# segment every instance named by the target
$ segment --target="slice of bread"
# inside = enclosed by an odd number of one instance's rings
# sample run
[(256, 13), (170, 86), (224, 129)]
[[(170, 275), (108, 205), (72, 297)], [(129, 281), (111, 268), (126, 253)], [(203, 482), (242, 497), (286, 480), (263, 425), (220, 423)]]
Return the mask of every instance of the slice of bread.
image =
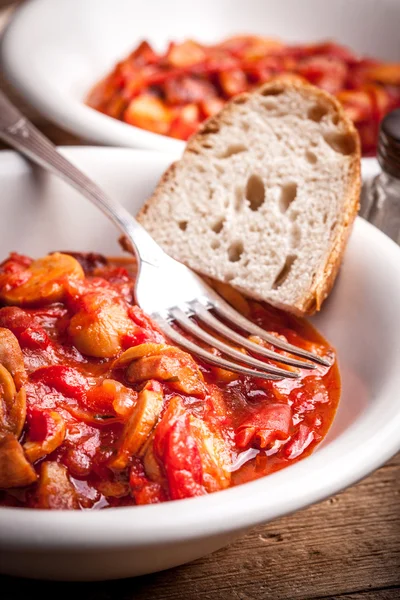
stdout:
[(310, 314), (319, 309), (333, 285), (359, 204), (360, 186), (360, 145), (356, 130), (338, 102), (330, 95), (295, 78), (273, 80), (252, 93), (238, 96), (226, 105), (221, 112), (204, 123), (199, 132), (190, 139), (182, 158), (166, 171), (152, 195), (139, 213), (138, 219), (168, 254), (200, 273), (220, 281), (229, 283), (249, 296), (261, 300), (299, 315)]

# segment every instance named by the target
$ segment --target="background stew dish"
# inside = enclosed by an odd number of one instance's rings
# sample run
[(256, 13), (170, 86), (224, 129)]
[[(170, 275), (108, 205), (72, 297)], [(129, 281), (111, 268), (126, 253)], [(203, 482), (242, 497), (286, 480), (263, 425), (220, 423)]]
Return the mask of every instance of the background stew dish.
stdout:
[(36, 260), (13, 253), (0, 267), (0, 504), (7, 506), (60, 509), (88, 509), (152, 503), (201, 495), (251, 480), (280, 469), (308, 455), (325, 435), (332, 421), (340, 396), (340, 381), (333, 351), (308, 323), (256, 302), (248, 300), (224, 285), (217, 288), (242, 312), (269, 331), (307, 349), (331, 358), (332, 366), (302, 372), (298, 380), (271, 381), (249, 378), (202, 364), (176, 346), (171, 346), (154, 324), (133, 302), (135, 264), (132, 259), (107, 259), (99, 255), (55, 253)]
[(278, 75), (294, 74), (336, 96), (354, 122), (359, 132), (364, 156), (375, 155), (379, 122), (386, 113), (400, 106), (400, 63), (386, 63), (357, 55), (349, 49), (331, 42), (305, 45), (287, 45), (278, 40), (253, 36), (238, 36), (209, 47), (191, 40), (180, 43), (171, 42), (166, 52), (158, 55), (145, 40), (129, 56), (117, 64), (113, 71), (89, 93), (86, 104), (105, 114), (140, 128), (186, 141), (196, 131), (200, 123), (220, 110), (225, 102), (237, 94), (248, 91)]

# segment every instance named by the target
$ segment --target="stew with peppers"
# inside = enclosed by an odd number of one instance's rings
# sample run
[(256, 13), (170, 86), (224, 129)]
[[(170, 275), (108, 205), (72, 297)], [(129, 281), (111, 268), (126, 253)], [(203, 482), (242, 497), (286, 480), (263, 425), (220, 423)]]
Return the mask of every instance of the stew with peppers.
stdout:
[(336, 96), (354, 122), (359, 132), (364, 156), (375, 154), (380, 120), (390, 111), (400, 106), (400, 64), (389, 63), (359, 56), (345, 47), (330, 42), (308, 45), (287, 45), (274, 39), (251, 36), (238, 36), (209, 47), (190, 40), (179, 43), (172, 42), (165, 53), (157, 54), (145, 40), (128, 57), (117, 64), (113, 71), (90, 92), (87, 102), (90, 106), (107, 115), (152, 132), (186, 140), (198, 129), (200, 123), (220, 110), (225, 102), (237, 94), (248, 91), (278, 75), (289, 73), (297, 75)]
[[(92, 509), (154, 503), (202, 495), (258, 478), (283, 468), (308, 455), (323, 438), (332, 421), (340, 395), (339, 375), (333, 351), (308, 323), (257, 302), (249, 301), (226, 285), (216, 284), (218, 289), (236, 308), (266, 329), (299, 346), (330, 358), (332, 366), (300, 371), (300, 379), (275, 381), (250, 378), (204, 364), (171, 343), (133, 301), (135, 266), (134, 259), (107, 259), (99, 255), (54, 253), (37, 260), (13, 253), (0, 266), (0, 504), (4, 506), (56, 509)], [(252, 338), (257, 344), (265, 344), (260, 338)]]

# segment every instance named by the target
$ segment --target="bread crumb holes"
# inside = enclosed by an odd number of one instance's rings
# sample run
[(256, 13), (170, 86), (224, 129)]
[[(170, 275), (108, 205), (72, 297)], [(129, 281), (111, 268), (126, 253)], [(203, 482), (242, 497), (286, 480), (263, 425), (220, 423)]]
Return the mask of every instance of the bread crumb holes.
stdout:
[(223, 228), (224, 224), (224, 218), (220, 218), (212, 225), (211, 229), (217, 234), (219, 234)]
[(277, 96), (283, 93), (283, 88), (279, 86), (274, 86), (276, 87), (270, 87), (262, 88), (260, 92), (262, 96)]
[(247, 96), (243, 95), (240, 95), (232, 101), (235, 104), (244, 104), (247, 100)]
[(352, 154), (355, 150), (356, 146), (356, 141), (352, 134), (332, 132), (324, 135), (324, 139), (327, 144), (336, 152), (344, 155), (348, 155)]
[(243, 144), (239, 143), (237, 144), (233, 144), (228, 146), (224, 152), (218, 157), (221, 159), (228, 158), (233, 155), (235, 155), (248, 150), (248, 148)]
[(242, 209), (244, 202), (244, 194), (243, 189), (239, 186), (238, 185), (235, 189), (234, 196), (234, 209), (238, 212)]
[(209, 120), (204, 126), (201, 131), (201, 133), (206, 134), (211, 134), (218, 133), (220, 128), (219, 127), (218, 123), (212, 120)]
[(276, 277), (272, 287), (275, 290), (282, 286), (288, 277), (292, 266), (297, 257), (296, 255), (288, 255), (282, 268)]
[(336, 112), (332, 117), (332, 119), (331, 119), (333, 124), (336, 125), (339, 123), (339, 116)]
[(301, 239), (301, 229), (298, 224), (293, 224), (291, 228), (290, 237), (291, 241), (291, 245), (294, 249), (298, 247), (300, 243)]
[(309, 109), (307, 114), (308, 118), (316, 122), (320, 122), (321, 121), (323, 117), (327, 115), (329, 111), (328, 107), (322, 104), (316, 104)]
[(268, 110), (273, 110), (277, 108), (277, 104), (274, 100), (270, 99), (271, 100), (267, 100), (262, 103), (263, 107), (267, 109)]
[(296, 199), (298, 186), (295, 182), (291, 182), (282, 186), (279, 201), (279, 206), (281, 213), (285, 213), (294, 200)]
[(313, 165), (317, 163), (318, 159), (315, 153), (311, 151), (306, 151), (305, 156), (306, 159), (309, 164)]
[(243, 254), (244, 250), (243, 242), (241, 240), (237, 240), (230, 245), (228, 249), (228, 258), (230, 262), (238, 262)]
[(245, 196), (249, 202), (249, 206), (252, 211), (257, 211), (261, 207), (265, 200), (265, 187), (263, 182), (260, 176), (254, 174), (249, 177), (246, 185)]

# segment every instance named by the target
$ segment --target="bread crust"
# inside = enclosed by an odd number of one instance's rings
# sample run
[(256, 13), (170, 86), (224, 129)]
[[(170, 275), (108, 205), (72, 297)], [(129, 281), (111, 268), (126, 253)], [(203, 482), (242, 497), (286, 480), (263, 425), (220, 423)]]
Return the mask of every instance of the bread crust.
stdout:
[[(358, 132), (338, 101), (328, 93), (308, 83), (300, 77), (293, 75), (284, 75), (275, 78), (252, 92), (239, 95), (225, 105), (219, 113), (205, 121), (197, 132), (190, 138), (184, 151), (183, 158), (188, 155), (201, 153), (202, 146), (209, 136), (219, 131), (220, 127), (227, 120), (234, 118), (236, 105), (246, 103), (252, 94), (273, 95), (291, 89), (295, 89), (327, 104), (336, 112), (337, 118), (341, 124), (343, 133), (353, 143), (349, 154), (349, 188), (341, 216), (341, 221), (336, 228), (336, 234), (324, 264), (315, 275), (310, 290), (292, 306), (286, 305), (282, 308), (299, 316), (311, 315), (320, 310), (323, 303), (330, 293), (341, 265), (344, 253), (351, 229), (359, 208), (359, 202), (361, 187), (361, 173), (360, 164), (361, 152)], [(146, 214), (150, 206), (158, 203), (159, 199), (174, 180), (177, 167), (179, 160), (171, 165), (163, 174), (155, 190), (137, 215), (138, 221), (143, 223)]]

